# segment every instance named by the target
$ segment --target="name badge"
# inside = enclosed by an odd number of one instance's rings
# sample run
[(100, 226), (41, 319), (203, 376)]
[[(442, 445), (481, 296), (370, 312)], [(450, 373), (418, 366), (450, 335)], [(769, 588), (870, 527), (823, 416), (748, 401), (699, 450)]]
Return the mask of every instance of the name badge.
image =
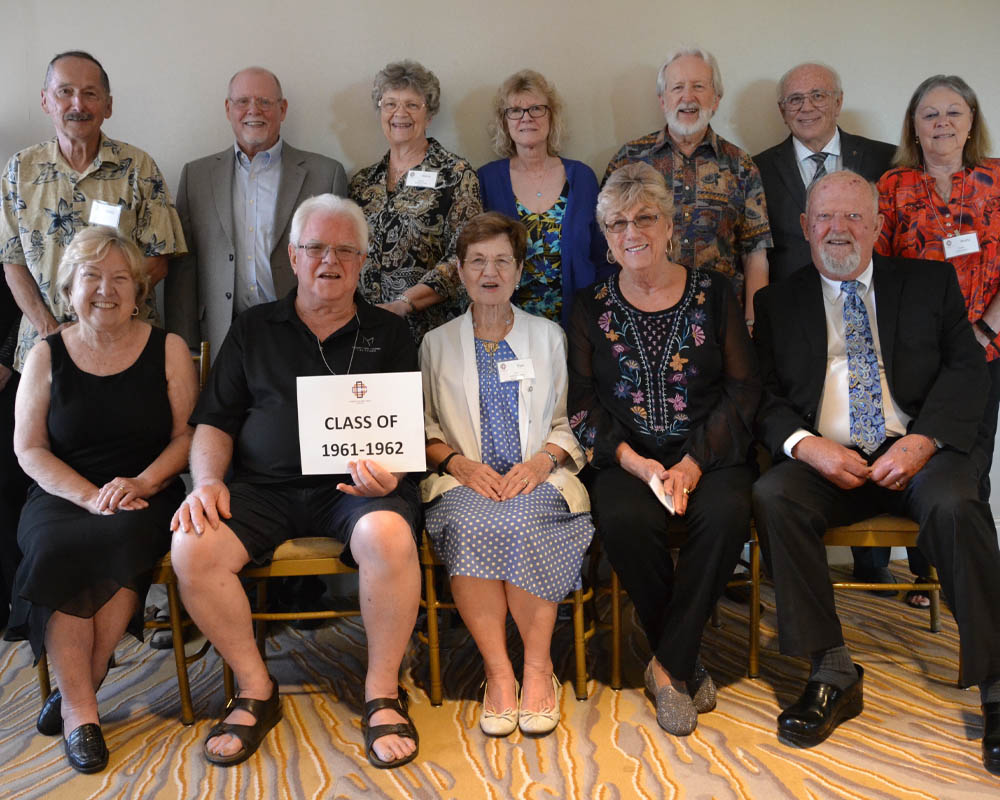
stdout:
[(303, 475), (348, 473), (347, 463), (370, 459), (392, 472), (423, 472), (426, 468), (422, 386), (420, 372), (401, 372), (297, 377), (297, 397), (300, 455)]
[(976, 232), (947, 237), (943, 239), (944, 254), (947, 259), (967, 254), (979, 252), (980, 249)]
[(95, 199), (92, 203), (89, 217), (88, 224), (93, 225), (98, 225), (118, 228), (120, 218), (122, 209), (121, 205), (106, 203)]
[(414, 169), (408, 171), (405, 184), (407, 187), (435, 188), (437, 182), (438, 170), (420, 170)]
[(511, 360), (497, 363), (499, 378), (501, 382), (518, 381), (526, 379), (530, 380), (535, 378), (531, 359), (523, 359), (519, 360)]

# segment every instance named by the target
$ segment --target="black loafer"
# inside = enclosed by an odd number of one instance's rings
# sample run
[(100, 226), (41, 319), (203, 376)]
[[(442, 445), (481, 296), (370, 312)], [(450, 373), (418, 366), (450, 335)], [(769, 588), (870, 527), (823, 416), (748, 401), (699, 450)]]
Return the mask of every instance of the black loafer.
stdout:
[(58, 689), (49, 694), (36, 720), (36, 728), (39, 733), (48, 736), (53, 736), (61, 733), (63, 724), (61, 713), (61, 695)]
[(108, 764), (109, 755), (99, 724), (87, 723), (73, 730), (65, 741), (65, 750), (68, 761), (73, 768), (82, 773), (94, 773), (102, 771)]
[[(892, 584), (897, 582), (894, 576), (887, 567), (881, 567), (869, 572), (861, 572), (855, 571), (852, 576), (855, 581), (859, 582)], [(877, 590), (873, 589), (867, 591), (875, 596), (886, 597), (895, 597), (899, 591), (892, 589), (887, 589)]]
[(983, 762), (985, 768), (991, 773), (1000, 775), (1000, 701), (983, 704), (983, 719), (984, 733), (982, 744)]
[(812, 747), (824, 741), (840, 723), (861, 714), (863, 708), (863, 667), (855, 665), (859, 679), (843, 690), (829, 684), (816, 681), (808, 682), (804, 692), (797, 702), (783, 712), (778, 718), (778, 737), (780, 741), (799, 747)]

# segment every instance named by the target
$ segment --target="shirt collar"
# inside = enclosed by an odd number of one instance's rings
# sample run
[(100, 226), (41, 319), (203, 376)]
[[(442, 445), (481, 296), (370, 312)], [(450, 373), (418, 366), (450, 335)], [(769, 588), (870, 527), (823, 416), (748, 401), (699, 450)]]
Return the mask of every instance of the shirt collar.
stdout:
[[(105, 135), (102, 130), (96, 156), (94, 160), (85, 172), (98, 169), (105, 163), (115, 165), (119, 163), (118, 156), (121, 145)], [(49, 145), (52, 155), (52, 162), (60, 161), (69, 166), (59, 146), (57, 135), (50, 140)]]
[[(712, 150), (717, 158), (719, 154), (718, 136), (709, 124), (703, 138), (696, 147), (695, 152), (699, 149), (706, 146)], [(668, 148), (672, 150), (676, 148), (676, 144), (669, 134), (668, 129), (666, 125), (660, 131), (657, 137), (655, 145), (655, 149)]]
[[(841, 141), (839, 128), (835, 128), (834, 134), (830, 141), (823, 147), (820, 150), (828, 155), (841, 156)], [(792, 139), (797, 159), (801, 163), (814, 154), (812, 150), (807, 147), (793, 135)]]
[[(818, 273), (821, 280), (822, 290), (825, 298), (828, 303), (834, 303), (842, 292), (841, 284), (842, 280), (834, 280), (829, 278), (821, 273)], [(860, 284), (857, 294), (863, 298), (871, 288), (873, 272), (873, 260), (870, 260), (866, 269), (854, 279)]]
[(258, 158), (260, 159), (260, 169), (268, 169), (280, 161), (282, 146), (282, 139), (279, 137), (275, 144), (267, 150), (259, 153), (252, 159), (243, 152), (237, 142), (234, 143), (234, 151), (236, 159), (238, 165), (244, 169), (249, 169), (252, 161)]
[[(294, 305), (297, 294), (297, 287), (293, 287), (289, 293), (272, 304), (271, 310), (267, 320), (278, 323), (292, 321), (296, 321), (304, 325), (296, 313)], [(354, 296), (358, 319), (362, 328), (370, 327), (374, 323), (375, 307), (362, 297), (360, 290), (356, 290)], [(355, 330), (353, 319), (337, 332), (338, 333)]]

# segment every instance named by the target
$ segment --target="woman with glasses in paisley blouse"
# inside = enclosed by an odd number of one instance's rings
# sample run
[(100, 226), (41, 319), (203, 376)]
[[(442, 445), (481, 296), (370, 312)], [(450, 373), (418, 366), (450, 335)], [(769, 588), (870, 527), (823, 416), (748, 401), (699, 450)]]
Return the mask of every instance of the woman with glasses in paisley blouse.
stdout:
[(495, 210), (522, 222), (528, 230), (528, 246), (524, 272), (512, 300), (522, 309), (567, 325), (572, 297), (580, 289), (617, 271), (605, 258), (606, 243), (593, 215), (599, 185), (593, 172), (586, 164), (558, 156), (565, 133), (562, 101), (554, 86), (536, 71), (522, 70), (505, 79), (494, 99), (494, 116), (489, 127), (495, 152), (503, 157), (480, 168), (478, 172), (484, 210)]
[(469, 162), (446, 150), (433, 138), (427, 136), (427, 127), (440, 108), (440, 83), (433, 73), (414, 61), (405, 60), (388, 64), (375, 76), (372, 97), (389, 150), (380, 161), (359, 171), (349, 183), (349, 197), (362, 207), (371, 230), (368, 254), (358, 286), (366, 299), (408, 319), (417, 344), (425, 333), (453, 316), (459, 310), (460, 284), (453, 264), (458, 233), (464, 223), (482, 211), (477, 176)]
[[(621, 167), (610, 176), (598, 198), (597, 217), (621, 272), (578, 293), (569, 324), (569, 412), (571, 425), (592, 467), (588, 481), (596, 529), (610, 562), (634, 604), (653, 654), (645, 673), (646, 687), (655, 701), (658, 724), (674, 736), (694, 732), (698, 715), (715, 707), (715, 685), (698, 658), (702, 631), (736, 564), (749, 531), (752, 471), (748, 464), (752, 421), (761, 392), (757, 365), (740, 306), (726, 278), (713, 270), (688, 269), (670, 260), (673, 211), (672, 194), (655, 168), (640, 162)], [(686, 535), (675, 568), (666, 537), (675, 524), (664, 505), (685, 523)]]

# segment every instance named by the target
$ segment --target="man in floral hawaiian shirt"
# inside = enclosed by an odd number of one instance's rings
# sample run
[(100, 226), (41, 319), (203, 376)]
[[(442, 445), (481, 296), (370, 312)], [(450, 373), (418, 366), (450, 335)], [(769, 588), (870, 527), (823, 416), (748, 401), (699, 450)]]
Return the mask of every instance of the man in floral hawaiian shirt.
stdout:
[[(108, 138), (101, 129), (104, 120), (112, 115), (112, 99), (107, 73), (94, 57), (78, 50), (56, 55), (48, 65), (40, 105), (53, 121), (56, 135), (52, 140), (23, 149), (10, 159), (0, 179), (3, 208), (0, 218), (0, 253), (6, 280), (23, 315), (17, 338), (14, 367), (18, 371), (34, 343), (72, 319), (64, 300), (54, 292), (57, 268), (64, 251), (78, 230), (89, 224), (106, 224), (129, 233), (144, 253), (152, 284), (166, 276), (168, 255), (185, 251), (184, 235), (160, 171), (151, 157), (134, 146)], [(152, 296), (139, 312), (145, 319), (156, 319)]]

